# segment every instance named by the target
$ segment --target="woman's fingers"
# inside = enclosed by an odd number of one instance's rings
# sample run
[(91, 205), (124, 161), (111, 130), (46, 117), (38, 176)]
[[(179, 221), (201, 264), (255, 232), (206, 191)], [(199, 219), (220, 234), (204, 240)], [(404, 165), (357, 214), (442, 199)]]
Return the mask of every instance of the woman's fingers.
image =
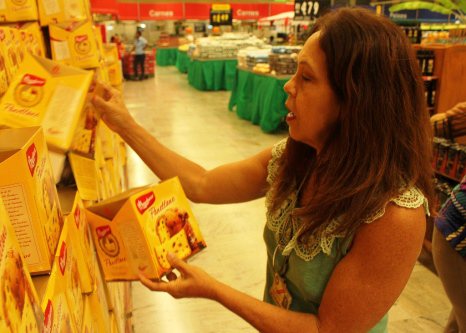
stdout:
[(139, 278), (142, 284), (152, 291), (159, 291), (168, 292), (168, 283), (160, 280), (161, 281), (156, 282), (149, 279), (144, 276), (145, 275), (139, 274)]

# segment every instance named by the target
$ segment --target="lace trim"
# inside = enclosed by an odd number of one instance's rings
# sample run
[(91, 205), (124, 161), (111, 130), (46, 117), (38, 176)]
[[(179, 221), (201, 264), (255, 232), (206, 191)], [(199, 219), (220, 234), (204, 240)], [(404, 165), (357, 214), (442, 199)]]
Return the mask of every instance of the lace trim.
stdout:
[[(283, 255), (289, 255), (294, 250), (297, 256), (306, 261), (310, 261), (321, 252), (330, 255), (335, 239), (345, 237), (343, 233), (337, 234), (334, 233), (339, 224), (338, 220), (334, 220), (330, 224), (322, 226), (315, 232), (304, 242), (298, 242), (297, 235), (299, 235), (300, 221), (292, 217), (292, 211), (296, 206), (297, 196), (294, 192), (284, 201), (278, 210), (271, 211), (271, 194), (269, 190), (266, 196), (267, 218), (267, 228), (273, 232), (279, 249), (281, 250)], [(427, 214), (429, 213), (427, 198), (417, 188), (413, 187), (408, 189), (395, 198), (390, 199), (387, 203), (392, 202), (400, 207), (409, 208), (417, 208), (423, 205)], [(268, 165), (268, 175), (267, 180), (270, 184), (275, 180), (278, 169), (278, 159), (285, 148), (286, 138), (276, 144), (272, 151), (272, 158)], [(364, 223), (370, 223), (382, 217), (385, 213), (385, 206), (364, 220)]]

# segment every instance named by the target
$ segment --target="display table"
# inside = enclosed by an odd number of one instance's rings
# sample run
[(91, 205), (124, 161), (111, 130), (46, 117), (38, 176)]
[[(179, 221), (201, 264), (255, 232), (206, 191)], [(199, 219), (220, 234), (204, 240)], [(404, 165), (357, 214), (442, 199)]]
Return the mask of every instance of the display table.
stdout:
[(285, 107), (285, 103), (287, 96), (283, 88), (285, 84), (292, 76), (276, 76), (268, 74), (260, 74), (244, 69), (237, 68), (235, 79), (229, 103), (229, 109), (231, 112), (236, 105), (236, 112), (239, 117), (251, 121), (254, 125), (259, 125), (264, 132), (272, 132), (278, 129), (283, 122), (285, 117), (288, 112)]
[(169, 47), (157, 47), (156, 50), (156, 64), (159, 66), (174, 66), (176, 63), (178, 48), (176, 47), (173, 48)]
[(237, 61), (236, 59), (221, 59), (209, 60), (193, 58), (189, 63), (188, 74), (188, 81), (190, 85), (199, 90), (203, 91), (232, 90), (236, 71)]
[(176, 60), (176, 68), (182, 73), (186, 73), (189, 71), (188, 70), (190, 59), (186, 51), (184, 51), (178, 50)]

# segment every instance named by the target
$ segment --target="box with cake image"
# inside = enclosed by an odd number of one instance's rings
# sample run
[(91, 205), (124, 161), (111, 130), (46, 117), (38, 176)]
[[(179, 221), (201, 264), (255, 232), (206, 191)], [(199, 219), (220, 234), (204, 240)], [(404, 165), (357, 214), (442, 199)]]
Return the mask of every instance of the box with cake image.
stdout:
[(60, 235), (63, 219), (50, 161), (43, 131), (40, 127), (29, 127), (31, 128), (8, 129), (0, 129), (0, 194), (2, 198), (11, 223), (14, 229), (26, 263), (31, 274), (50, 272), (54, 255)]
[(174, 177), (158, 184), (131, 190), (87, 208), (86, 213), (91, 227), (91, 231), (106, 281), (123, 280), (138, 280), (139, 272), (152, 279), (159, 279), (172, 269), (166, 257), (170, 251), (182, 259), (187, 258), (205, 248), (206, 244), (178, 178)]
[(0, 197), (0, 276), (2, 277), (0, 281), (0, 332), (42, 332), (44, 316), (40, 306), (40, 302), (19, 248), (14, 231), (10, 223), (8, 215)]

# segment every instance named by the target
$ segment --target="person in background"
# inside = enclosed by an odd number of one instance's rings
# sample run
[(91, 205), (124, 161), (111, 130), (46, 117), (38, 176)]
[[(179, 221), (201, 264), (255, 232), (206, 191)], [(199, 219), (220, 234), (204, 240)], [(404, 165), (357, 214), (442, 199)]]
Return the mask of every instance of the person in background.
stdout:
[(298, 70), (286, 84), (289, 137), (249, 158), (208, 170), (167, 148), (132, 118), (119, 92), (110, 87), (106, 88), (106, 98), (94, 97), (93, 103), (108, 126), (122, 136), (161, 180), (178, 176), (189, 199), (194, 202), (217, 204), (244, 202), (266, 196), (266, 220), (263, 235), (267, 250), (266, 277), (263, 300), (258, 300), (217, 280), (200, 268), (186, 263), (171, 253), (167, 258), (180, 274), (170, 273), (167, 280), (152, 281), (141, 275), (140, 279), (150, 290), (167, 292), (175, 298), (198, 297), (214, 300), (244, 319), (260, 332), (387, 332), (387, 313), (405, 287), (422, 247), (426, 225), (427, 204), (433, 193), (431, 160), (432, 136), (420, 72), (414, 52), (406, 36), (392, 21), (363, 9), (341, 8), (319, 18), (298, 57)]
[[(443, 205), (438, 215), (435, 219), (435, 225), (432, 242), (432, 253), (436, 269), (439, 277), (444, 287), (446, 293), (452, 305), (452, 309), (444, 331), (446, 333), (466, 333), (466, 175), (457, 186), (455, 186), (449, 198)], [(431, 121), (437, 136), (451, 139), (466, 135), (466, 102), (457, 104), (446, 112), (431, 116)]]
[[(137, 79), (142, 80), (145, 78), (145, 72), (144, 74), (145, 68), (144, 69), (145, 63), (145, 49), (147, 45), (147, 41), (142, 35), (141, 31), (137, 30), (133, 49), (135, 53), (133, 68), (134, 66), (134, 77), (137, 81)], [(139, 76), (138, 73), (138, 66), (140, 71)]]

